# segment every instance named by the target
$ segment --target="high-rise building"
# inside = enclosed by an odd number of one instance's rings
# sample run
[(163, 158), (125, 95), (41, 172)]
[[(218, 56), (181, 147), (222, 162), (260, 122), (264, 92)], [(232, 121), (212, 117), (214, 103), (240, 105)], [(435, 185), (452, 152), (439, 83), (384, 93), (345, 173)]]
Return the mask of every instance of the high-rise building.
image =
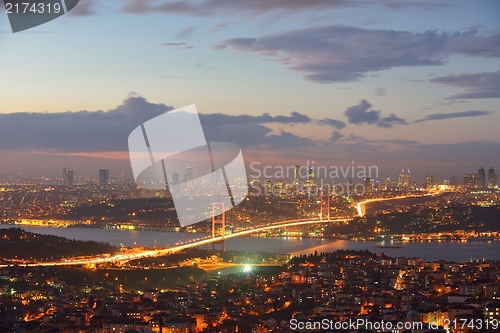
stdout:
[(404, 170), (403, 168), (400, 174), (399, 173), (398, 182), (398, 188), (402, 188), (405, 187), (405, 177)]
[(391, 186), (391, 181), (389, 176), (387, 179), (386, 177), (385, 184), (385, 190), (388, 191), (392, 189)]
[(471, 182), (471, 186), (469, 187), (476, 188), (478, 187), (478, 178), (479, 178), (477, 174), (472, 174), (470, 175), (471, 179), (470, 177)]
[(433, 188), (434, 185), (433, 180), (433, 176), (432, 174), (428, 174), (426, 177), (426, 188), (428, 189)]
[(365, 191), (367, 194), (372, 193), (372, 186), (371, 179), (369, 178), (365, 178), (364, 181), (364, 185), (363, 183), (365, 190)]
[(308, 183), (310, 184), (314, 184), (314, 172), (313, 167), (311, 167), (309, 168), (308, 177)]
[(405, 186), (403, 187), (411, 187), (411, 180), (410, 175), (410, 171), (409, 168), (405, 178)]
[(478, 170), (478, 174), (477, 185), (476, 187), (480, 188), (484, 188), (486, 183), (485, 184), (486, 179), (485, 175), (485, 171), (484, 167), (482, 167)]
[(69, 168), (65, 167), (67, 168), (63, 168), (63, 185), (68, 186), (73, 186), (73, 169)]
[(187, 167), (186, 180), (188, 182), (192, 181), (192, 169), (191, 167)]
[(107, 169), (100, 169), (99, 172), (99, 183), (100, 185), (104, 185), (108, 184), (109, 180), (109, 170)]
[(177, 195), (181, 193), (182, 193), (182, 187), (172, 187), (175, 185), (181, 184), (181, 179), (178, 173), (176, 172), (175, 171), (172, 175), (171, 182), (169, 182), (170, 189), (172, 193), (173, 194)]
[(283, 181), (277, 181), (275, 185), (274, 191), (278, 193), (279, 194), (283, 193), (284, 184)]
[(494, 168), (492, 167), (490, 167), (488, 173), (488, 188), (494, 188), (497, 186), (498, 182), (497, 176)]
[(295, 166), (293, 170), (293, 185), (296, 186), (299, 184), (299, 166)]
[(480, 187), (479, 182), (479, 175), (477, 174), (465, 174), (464, 177), (464, 181), (463, 179), (464, 185), (465, 187), (474, 188)]
[(473, 187), (472, 184), (472, 179), (471, 174), (464, 174), (463, 181), (464, 188), (465, 187)]
[(272, 195), (273, 184), (271, 180), (268, 180), (266, 186), (266, 194), (270, 195), (271, 193)]
[(457, 184), (457, 179), (453, 174), (449, 181), (450, 186), (455, 187), (457, 187), (458, 183)]

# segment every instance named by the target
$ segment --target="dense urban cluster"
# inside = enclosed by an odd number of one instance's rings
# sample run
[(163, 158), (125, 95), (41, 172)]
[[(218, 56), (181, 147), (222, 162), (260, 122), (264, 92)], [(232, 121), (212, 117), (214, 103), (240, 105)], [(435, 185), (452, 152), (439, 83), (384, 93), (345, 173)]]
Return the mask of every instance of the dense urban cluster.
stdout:
[[(494, 323), (500, 319), (500, 262), (488, 261), (460, 263), (441, 261), (426, 262), (421, 258), (390, 258), (380, 252), (376, 254), (365, 251), (338, 251), (331, 253), (319, 253), (294, 257), (281, 267), (253, 267), (236, 274), (214, 273), (215, 277), (198, 280), (194, 278), (167, 289), (151, 288), (144, 290), (124, 290), (121, 284), (83, 274), (78, 269), (58, 268), (32, 268), (12, 267), (0, 269), (0, 319), (2, 332), (82, 333), (157, 332), (170, 333), (189, 332), (290, 332), (291, 320), (306, 322), (320, 321), (326, 319), (333, 322), (364, 319), (368, 322), (402, 322), (411, 320), (429, 323), (445, 328), (449, 325), (452, 332), (464, 332), (481, 331), (472, 325), (454, 325), (449, 323), (489, 322)], [(172, 275), (165, 271), (163, 276), (169, 279)]]
[[(99, 178), (81, 177), (75, 182), (73, 169), (64, 167), (62, 177), (29, 178), (17, 177), (3, 178), (3, 183), (0, 187), (0, 222), (31, 225), (54, 226), (66, 226), (84, 225), (96, 227), (172, 231), (179, 231), (177, 216), (168, 188), (158, 189), (141, 188), (140, 185), (125, 177), (110, 178), (108, 169), (99, 169)], [(480, 168), (477, 174), (466, 174), (460, 184), (455, 176), (437, 183), (432, 174), (427, 175), (425, 182), (416, 182), (411, 178), (410, 171), (402, 170), (396, 182), (388, 178), (380, 182), (376, 177), (349, 178), (342, 182), (328, 177), (333, 176), (319, 167), (294, 166), (289, 168), (289, 172), (276, 174), (290, 177), (281, 179), (261, 179), (249, 178), (249, 197), (226, 214), (226, 221), (235, 228), (261, 225), (273, 221), (282, 221), (317, 217), (318, 202), (328, 202), (329, 213), (333, 216), (356, 216), (355, 201), (365, 198), (389, 198), (401, 195), (411, 196), (440, 191), (451, 191), (469, 195), (461, 198), (453, 197), (454, 201), (491, 203), (498, 200), (499, 195), (497, 175), (495, 168), (489, 168), (487, 174), (484, 168)], [(210, 232), (210, 227), (202, 223), (188, 227), (187, 231), (198, 232)], [(190, 180), (194, 177), (189, 167), (185, 175), (178, 180), (188, 188)]]

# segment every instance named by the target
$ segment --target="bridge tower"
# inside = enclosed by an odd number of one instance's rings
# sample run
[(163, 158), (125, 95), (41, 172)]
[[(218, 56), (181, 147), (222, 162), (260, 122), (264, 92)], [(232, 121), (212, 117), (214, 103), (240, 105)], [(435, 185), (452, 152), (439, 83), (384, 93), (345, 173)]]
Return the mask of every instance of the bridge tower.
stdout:
[[(330, 208), (330, 197), (329, 193), (325, 194), (323, 190), (320, 193), (320, 211), (319, 216), (322, 222), (325, 218), (327, 221), (331, 221)], [(323, 229), (321, 229), (321, 233), (320, 237), (323, 237)], [(329, 223), (328, 226), (329, 228)]]
[[(226, 252), (225, 239), (225, 235), (226, 229), (225, 224), (225, 220), (224, 203), (222, 202), (213, 202), (212, 205), (212, 238), (216, 238), (216, 225), (220, 224), (221, 225), (220, 232), (222, 239), (221, 243), (222, 247), (221, 252), (224, 253)], [(215, 243), (212, 243), (212, 251), (215, 251)], [(217, 211), (223, 212), (220, 214), (216, 214)], [(220, 208), (220, 210), (215, 208), (218, 207)]]
[(330, 211), (330, 195), (326, 194), (325, 195), (323, 190), (320, 193), (320, 212), (319, 214), (321, 222), (324, 218), (329, 221), (331, 220)]

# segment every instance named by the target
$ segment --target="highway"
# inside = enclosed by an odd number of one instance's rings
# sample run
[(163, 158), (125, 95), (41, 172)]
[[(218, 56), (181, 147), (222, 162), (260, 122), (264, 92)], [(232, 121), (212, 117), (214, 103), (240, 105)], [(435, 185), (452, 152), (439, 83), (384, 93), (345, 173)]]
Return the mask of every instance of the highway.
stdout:
[[(125, 262), (145, 258), (162, 256), (197, 247), (217, 242), (222, 241), (222, 236), (218, 236), (214, 238), (208, 238), (196, 241), (189, 241), (184, 244), (162, 249), (147, 250), (137, 253), (117, 254), (112, 256), (106, 257), (99, 256), (95, 257), (68, 259), (63, 259), (59, 261), (49, 262), (24, 263), (16, 262), (16, 264), (29, 267), (66, 266), (76, 266), (97, 264), (119, 262)], [(336, 218), (328, 220), (296, 220), (276, 223), (256, 228), (244, 230), (225, 236), (225, 240), (233, 238), (244, 236), (268, 230), (312, 224), (341, 222), (351, 220), (353, 218)], [(0, 266), (0, 268), (10, 266), (5, 264)]]
[[(32, 262), (26, 263), (13, 261), (10, 265), (15, 264), (26, 266), (77, 266), (107, 263), (126, 262), (139, 259), (151, 257), (158, 257), (174, 253), (188, 249), (202, 246), (216, 242), (222, 241), (223, 236), (218, 236), (213, 238), (209, 237), (192, 241), (188, 241), (182, 244), (167, 248), (157, 249), (150, 249), (135, 253), (118, 254), (106, 257), (102, 256), (68, 259), (63, 259), (59, 261), (47, 262)], [(267, 225), (250, 229), (242, 230), (229, 235), (225, 235), (225, 240), (240, 237), (268, 230), (312, 224), (323, 223), (330, 223), (350, 221), (353, 217), (334, 217), (329, 220), (294, 220), (282, 222), (271, 223)], [(366, 214), (364, 206), (368, 203), (401, 199), (434, 195), (439, 193), (428, 193), (428, 194), (416, 196), (400, 196), (388, 198), (377, 198), (364, 200), (356, 204), (356, 208), (359, 216), (362, 217)], [(9, 264), (2, 264), (0, 267), (8, 267)]]
[(443, 192), (435, 191), (437, 192), (422, 194), (423, 195), (405, 196), (406, 195), (388, 198), (378, 198), (368, 199), (360, 202), (356, 204), (356, 207), (359, 217), (363, 217), (365, 214), (365, 205), (369, 203), (385, 201), (396, 200), (401, 199), (416, 198), (420, 197), (437, 195), (442, 193)]

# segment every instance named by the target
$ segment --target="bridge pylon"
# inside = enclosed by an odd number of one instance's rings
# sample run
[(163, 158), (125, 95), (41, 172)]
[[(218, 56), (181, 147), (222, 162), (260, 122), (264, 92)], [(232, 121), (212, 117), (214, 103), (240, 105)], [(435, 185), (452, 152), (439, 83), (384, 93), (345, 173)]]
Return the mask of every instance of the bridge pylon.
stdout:
[[(220, 233), (222, 238), (221, 242), (222, 246), (221, 252), (224, 253), (226, 252), (225, 235), (226, 231), (225, 222), (225, 216), (224, 203), (222, 202), (213, 202), (212, 205), (212, 238), (216, 238), (216, 225), (221, 225)], [(212, 251), (215, 251), (215, 242), (213, 242), (212, 245)], [(223, 212), (221, 214), (217, 214), (217, 211)]]
[(321, 222), (324, 218), (329, 221), (331, 220), (330, 209), (330, 195), (326, 194), (326, 196), (322, 190), (320, 193), (320, 212), (319, 214)]
[[(320, 193), (320, 211), (319, 216), (321, 221), (325, 220), (324, 219), (324, 218), (328, 220), (326, 221), (331, 221), (330, 208), (330, 196), (329, 194), (325, 194), (323, 190)], [(321, 228), (321, 232), (320, 237), (323, 237), (323, 228)]]

